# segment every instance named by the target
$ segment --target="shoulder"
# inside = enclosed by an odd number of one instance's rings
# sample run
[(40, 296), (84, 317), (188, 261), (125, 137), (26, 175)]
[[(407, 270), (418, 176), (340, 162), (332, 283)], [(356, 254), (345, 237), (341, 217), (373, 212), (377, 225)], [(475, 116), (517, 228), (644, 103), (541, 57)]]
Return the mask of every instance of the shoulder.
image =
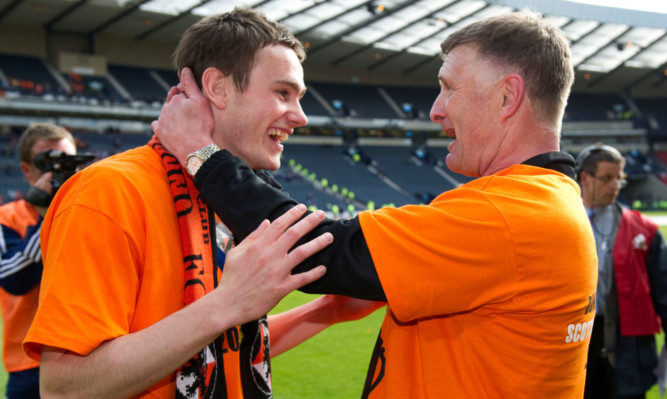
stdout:
[(76, 174), (65, 182), (56, 195), (51, 206), (61, 211), (75, 205), (83, 206), (102, 211), (106, 209), (112, 210), (128, 202), (138, 206), (140, 202), (150, 202), (150, 197), (161, 190), (160, 186), (168, 188), (168, 182), (165, 170), (157, 153), (147, 146), (142, 146), (110, 157), (92, 164)]
[(0, 206), (0, 224), (6, 225), (13, 224), (16, 219), (23, 219), (34, 220), (33, 223), (37, 220), (38, 216), (37, 212), (32, 205), (23, 199), (19, 199)]
[(632, 218), (648, 227), (657, 229), (659, 225), (647, 216), (640, 212), (636, 210), (632, 210), (621, 206), (622, 214), (624, 218)]

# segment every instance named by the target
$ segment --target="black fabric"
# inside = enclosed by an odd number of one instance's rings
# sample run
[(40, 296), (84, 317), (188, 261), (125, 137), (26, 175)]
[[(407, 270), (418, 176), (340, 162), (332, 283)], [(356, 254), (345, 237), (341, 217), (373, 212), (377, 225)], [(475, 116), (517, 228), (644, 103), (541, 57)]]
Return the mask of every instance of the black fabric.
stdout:
[[(232, 232), (238, 242), (247, 236), (265, 219), (273, 221), (298, 203), (282, 192), (279, 184), (272, 179), (267, 172), (253, 172), (244, 162), (223, 149), (214, 154), (204, 163), (195, 176), (194, 182), (205, 200)], [(347, 220), (337, 220), (327, 219), (302, 239), (300, 243), (326, 232), (333, 233), (334, 243), (296, 267), (295, 272), (307, 271), (321, 264), (327, 265), (327, 274), (317, 281), (302, 288), (303, 292), (323, 294), (338, 294), (365, 299), (386, 300), (385, 295), (357, 217)], [(574, 178), (574, 158), (565, 152), (551, 152), (534, 157), (524, 162), (529, 165), (553, 169)]]
[[(266, 184), (263, 179), (272, 180), (260, 172), (261, 178), (238, 158), (223, 150), (216, 153), (204, 163), (196, 175), (194, 181), (202, 197), (231, 231), (238, 243), (249, 235), (264, 219), (274, 220), (298, 203), (279, 189), (277, 183)], [(327, 219), (299, 241), (298, 245), (326, 232), (332, 233), (335, 238), (331, 245), (311, 257), (295, 268), (295, 272), (300, 272), (314, 268), (321, 264), (327, 266), (327, 272), (324, 277), (302, 288), (304, 292), (322, 294), (339, 294), (363, 299), (386, 300), (358, 219), (337, 220)]]
[(611, 399), (616, 398), (616, 380), (613, 367), (611, 366), (604, 347), (604, 318), (596, 315), (594, 323), (589, 346), (588, 355), (584, 399)]
[(548, 153), (541, 154), (523, 162), (523, 164), (540, 167), (557, 171), (566, 175), (576, 181), (575, 166), (575, 159), (570, 154), (563, 152), (550, 152)]
[(26, 370), (8, 373), (8, 380), (6, 388), (6, 399), (40, 399), (39, 386), (39, 368), (32, 368)]

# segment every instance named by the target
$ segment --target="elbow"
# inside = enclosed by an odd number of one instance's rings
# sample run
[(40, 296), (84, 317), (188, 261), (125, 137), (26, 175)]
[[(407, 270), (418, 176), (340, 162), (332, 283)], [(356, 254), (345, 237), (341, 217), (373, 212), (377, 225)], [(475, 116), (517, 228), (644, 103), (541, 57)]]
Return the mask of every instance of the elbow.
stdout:
[(82, 397), (81, 395), (77, 395), (73, 392), (67, 391), (66, 387), (62, 384), (54, 384), (48, 381), (40, 376), (40, 397), (43, 399), (72, 399)]
[(39, 382), (40, 388), (40, 397), (43, 399), (69, 399), (83, 396), (78, 395), (71, 389), (74, 384), (69, 384), (64, 376), (61, 377), (55, 376), (51, 367), (46, 367), (42, 364), (40, 368), (40, 378)]

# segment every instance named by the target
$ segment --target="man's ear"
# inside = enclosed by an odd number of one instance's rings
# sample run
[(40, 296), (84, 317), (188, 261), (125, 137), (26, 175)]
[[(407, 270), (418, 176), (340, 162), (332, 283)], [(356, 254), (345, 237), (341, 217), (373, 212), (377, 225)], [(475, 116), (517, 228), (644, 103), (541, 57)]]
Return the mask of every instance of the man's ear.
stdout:
[(503, 97), (501, 109), (501, 123), (515, 114), (521, 105), (524, 99), (525, 90), (525, 86), (523, 78), (515, 73), (507, 76), (503, 79)]
[(589, 183), (587, 182), (593, 177), (587, 172), (582, 170), (579, 175), (579, 180), (582, 185)]
[(209, 67), (203, 72), (201, 81), (202, 83), (202, 91), (204, 94), (215, 107), (219, 109), (225, 109), (227, 104), (229, 84), (233, 84), (230, 78), (225, 75), (218, 69), (213, 67)]
[(32, 167), (27, 163), (22, 161), (21, 163), (20, 161), (20, 169), (22, 172), (26, 181), (31, 182), (32, 182), (34, 172)]

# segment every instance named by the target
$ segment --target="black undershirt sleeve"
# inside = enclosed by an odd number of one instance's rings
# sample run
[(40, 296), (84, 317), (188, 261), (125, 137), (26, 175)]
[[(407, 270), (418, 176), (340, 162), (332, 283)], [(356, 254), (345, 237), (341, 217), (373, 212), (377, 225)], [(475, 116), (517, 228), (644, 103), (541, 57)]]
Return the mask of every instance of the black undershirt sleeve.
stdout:
[[(281, 191), (277, 183), (268, 184), (238, 158), (223, 150), (216, 153), (204, 163), (195, 176), (194, 182), (200, 191), (201, 196), (231, 231), (237, 242), (243, 240), (265, 219), (273, 221), (298, 203)], [(309, 258), (295, 268), (294, 272), (309, 270), (321, 264), (327, 266), (327, 273), (320, 279), (302, 288), (304, 292), (322, 294), (339, 294), (363, 299), (386, 300), (385, 296), (358, 219), (338, 220), (326, 219), (319, 225), (299, 241), (298, 245), (326, 232), (330, 232), (335, 237), (332, 244)]]

